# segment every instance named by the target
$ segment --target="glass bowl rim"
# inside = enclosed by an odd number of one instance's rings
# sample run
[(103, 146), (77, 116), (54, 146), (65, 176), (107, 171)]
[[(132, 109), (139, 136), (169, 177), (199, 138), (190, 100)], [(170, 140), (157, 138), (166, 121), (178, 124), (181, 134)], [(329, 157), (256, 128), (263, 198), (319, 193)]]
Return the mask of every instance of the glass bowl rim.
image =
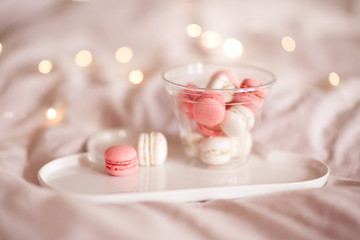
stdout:
[[(269, 88), (276, 83), (277, 80), (274, 74), (268, 70), (261, 67), (256, 66), (256, 65), (239, 62), (228, 63), (226, 62), (220, 62), (200, 61), (196, 61), (188, 63), (175, 65), (167, 68), (162, 72), (161, 76), (164, 83), (169, 86), (175, 89), (180, 90), (188, 90), (202, 92), (214, 92), (223, 93), (227, 92), (231, 93), (240, 92), (250, 92), (267, 88)], [(225, 68), (225, 67), (240, 68), (238, 67), (248, 68), (269, 75), (269, 81), (259, 86), (250, 87), (246, 88), (224, 89), (213, 89), (201, 87), (191, 86), (178, 83), (172, 81), (166, 76), (170, 71), (174, 71), (176, 69), (181, 69), (181, 68), (185, 69), (190, 66), (217, 66)]]

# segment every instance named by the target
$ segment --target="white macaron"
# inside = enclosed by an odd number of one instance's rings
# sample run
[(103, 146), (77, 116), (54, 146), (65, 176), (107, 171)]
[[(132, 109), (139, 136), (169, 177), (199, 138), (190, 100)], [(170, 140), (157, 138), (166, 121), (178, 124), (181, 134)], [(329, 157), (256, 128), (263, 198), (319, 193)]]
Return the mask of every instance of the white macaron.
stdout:
[(213, 165), (222, 165), (228, 163), (231, 158), (231, 141), (229, 137), (221, 136), (210, 136), (212, 137), (207, 137), (202, 139), (200, 142), (200, 158), (203, 163)]
[[(229, 71), (225, 70), (221, 70), (212, 75), (207, 85), (207, 88), (216, 89), (234, 89), (238, 87), (239, 83), (239, 81), (234, 74)], [(228, 92), (229, 93), (222, 93), (222, 94), (224, 98), (225, 102), (229, 102), (233, 99), (233, 94)]]
[(252, 129), (255, 123), (255, 120), (253, 112), (248, 108), (244, 106), (240, 105), (235, 105), (231, 107), (226, 111), (225, 116), (223, 120), (220, 124), (220, 126), (223, 132), (228, 136), (238, 136), (242, 135), (245, 131)]
[(231, 137), (232, 147), (232, 151), (231, 149), (232, 155), (232, 157), (243, 158), (243, 157), (247, 157), (250, 153), (253, 145), (253, 141), (252, 136), (250, 131), (247, 131), (241, 135), (237, 137)]
[(160, 165), (164, 163), (167, 157), (168, 150), (167, 141), (164, 135), (160, 132), (151, 132), (149, 133), (141, 133), (137, 139), (136, 148), (138, 156), (139, 164), (141, 166), (153, 166)]
[(200, 149), (199, 145), (202, 138), (204, 138), (204, 136), (198, 132), (194, 131), (192, 131), (185, 135), (182, 139), (182, 141), (185, 153), (188, 157), (199, 157), (200, 155)]

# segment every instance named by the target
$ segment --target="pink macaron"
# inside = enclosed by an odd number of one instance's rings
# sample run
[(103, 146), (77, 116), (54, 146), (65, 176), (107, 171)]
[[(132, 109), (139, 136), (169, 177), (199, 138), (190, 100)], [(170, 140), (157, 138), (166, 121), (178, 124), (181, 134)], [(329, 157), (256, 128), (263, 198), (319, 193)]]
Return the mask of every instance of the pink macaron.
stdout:
[[(195, 91), (190, 90), (186, 89), (187, 90), (181, 90), (178, 94), (178, 105), (182, 112), (186, 114), (190, 119), (194, 119), (192, 111), (193, 110), (194, 102), (199, 96), (199, 94)], [(187, 84), (187, 86), (194, 87), (197, 85), (189, 83), (191, 84)]]
[[(240, 86), (242, 88), (247, 88), (258, 87), (262, 85), (263, 85), (260, 81), (253, 79), (247, 78), (243, 80)], [(258, 97), (262, 98), (266, 98), (269, 94), (269, 89), (267, 88), (262, 88), (264, 89), (256, 90), (255, 89), (254, 94)]]
[(232, 103), (235, 103), (236, 106), (239, 103), (244, 106), (245, 106), (250, 109), (253, 113), (255, 113), (263, 106), (264, 102), (264, 100), (263, 99), (258, 97), (252, 92), (247, 93), (239, 92), (241, 93), (236, 93), (233, 98)]
[(104, 153), (105, 163), (106, 169), (108, 173), (114, 176), (126, 176), (134, 174), (138, 169), (138, 162), (137, 153), (135, 149), (129, 146), (125, 145), (118, 145), (107, 148)]
[(225, 115), (225, 102), (222, 95), (218, 93), (214, 92), (205, 92), (207, 93), (202, 93), (202, 97), (201, 95), (196, 101), (193, 107), (193, 115), (196, 122), (207, 126), (214, 126), (220, 123), (223, 119)]
[(224, 135), (224, 134), (220, 126), (220, 125), (211, 126), (207, 126), (197, 123), (197, 127), (199, 132), (204, 135), (207, 136), (219, 136)]

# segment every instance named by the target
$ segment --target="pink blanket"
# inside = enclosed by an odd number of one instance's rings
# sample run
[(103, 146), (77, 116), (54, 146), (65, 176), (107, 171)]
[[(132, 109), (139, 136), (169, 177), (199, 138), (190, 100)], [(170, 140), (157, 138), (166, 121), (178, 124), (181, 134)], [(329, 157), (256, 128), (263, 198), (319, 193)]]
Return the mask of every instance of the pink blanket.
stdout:
[[(349, 8), (341, 1), (271, 1), (62, 1), (16, 1), (0, 1), (0, 224), (0, 239), (268, 239), (357, 239), (360, 233), (360, 62), (360, 25), (359, 8), (356, 1), (347, 1)], [(294, 152), (326, 162), (332, 171), (325, 188), (293, 191), (230, 200), (216, 199), (203, 202), (181, 203), (146, 201), (122, 204), (98, 204), (78, 199), (40, 186), (37, 179), (37, 172), (43, 165), (56, 158), (85, 151), (85, 142), (94, 134), (104, 129), (118, 127), (148, 130), (159, 130), (170, 136), (179, 132), (160, 78), (162, 71), (170, 66), (195, 60), (239, 61), (260, 65), (274, 72), (278, 80), (264, 109), (260, 126), (254, 130), (254, 139), (271, 148)], [(191, 23), (199, 24), (203, 32), (212, 31), (220, 36), (219, 41), (234, 37), (242, 43), (243, 53), (235, 60), (224, 55), (221, 45), (214, 48), (205, 48), (200, 38), (189, 37), (185, 28)], [(114, 56), (118, 48), (126, 46), (132, 50), (132, 60), (125, 63), (118, 62)], [(92, 52), (91, 64), (81, 68), (74, 60), (81, 49)], [(136, 69), (143, 73), (144, 79), (138, 86), (130, 82), (129, 73)], [(296, 43), (295, 51), (288, 52), (281, 42), (284, 36), (290, 36)], [(38, 72), (39, 63), (47, 58), (52, 64), (52, 70), (46, 74)]]

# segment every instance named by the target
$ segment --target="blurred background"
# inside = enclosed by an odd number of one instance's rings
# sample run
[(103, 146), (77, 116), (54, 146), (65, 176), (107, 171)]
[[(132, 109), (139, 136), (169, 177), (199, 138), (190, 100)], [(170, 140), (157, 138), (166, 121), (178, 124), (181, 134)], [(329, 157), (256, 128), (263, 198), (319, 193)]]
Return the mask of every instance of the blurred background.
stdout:
[[(26, 1), (14, 0), (1, 0), (0, 6), (0, 120), (2, 149), (4, 157), (33, 161), (30, 168), (37, 169), (49, 159), (84, 150), (84, 142), (89, 136), (102, 129), (113, 127), (133, 127), (139, 129), (157, 129), (169, 133), (177, 133), (177, 127), (161, 83), (161, 74), (164, 69), (174, 65), (201, 60), (244, 62), (270, 69), (277, 77), (278, 81), (264, 111), (262, 130), (255, 133), (255, 137), (273, 147), (312, 154), (323, 160), (335, 157), (329, 153), (329, 142), (323, 143), (325, 149), (318, 151), (317, 147), (324, 132), (331, 133), (330, 123), (323, 123), (320, 119), (336, 119), (337, 115), (332, 113), (331, 108), (357, 110), (356, 103), (349, 98), (359, 91), (346, 94), (347, 90), (340, 90), (333, 101), (334, 90), (348, 85), (348, 89), (353, 89), (354, 79), (360, 77), (360, 0), (223, 0), (184, 0), (180, 1), (156, 0), (139, 1), (89, 0)], [(281, 135), (274, 125), (281, 121)], [(355, 133), (343, 135), (346, 139), (354, 138)], [(284, 132), (291, 132), (290, 136), (284, 136)]]

